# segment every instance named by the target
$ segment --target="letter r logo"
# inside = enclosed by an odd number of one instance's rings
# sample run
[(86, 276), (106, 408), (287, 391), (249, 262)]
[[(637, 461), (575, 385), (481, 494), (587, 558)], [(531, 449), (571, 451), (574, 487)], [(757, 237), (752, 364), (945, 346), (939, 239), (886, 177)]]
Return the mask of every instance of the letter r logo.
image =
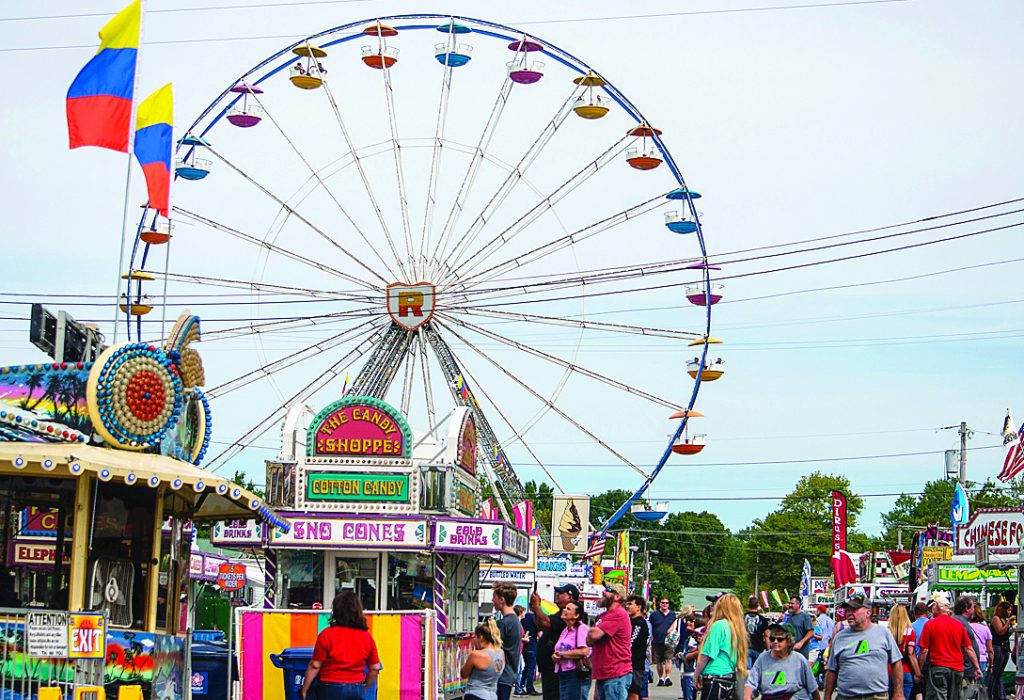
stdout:
[(413, 290), (403, 291), (398, 294), (398, 315), (401, 317), (407, 317), (411, 311), (415, 317), (423, 317), (422, 309), (424, 301), (424, 296), (422, 292)]

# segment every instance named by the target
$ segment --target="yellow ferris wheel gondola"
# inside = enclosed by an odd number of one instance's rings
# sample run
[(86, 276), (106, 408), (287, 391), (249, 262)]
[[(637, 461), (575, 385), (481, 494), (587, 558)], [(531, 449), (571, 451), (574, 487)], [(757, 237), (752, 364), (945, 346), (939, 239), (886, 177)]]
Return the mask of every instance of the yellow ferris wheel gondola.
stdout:
[(293, 48), (292, 53), (302, 58), (290, 70), (289, 80), (297, 87), (308, 90), (319, 88), (323, 83), (323, 75), (327, 72), (319, 59), (326, 57), (327, 53), (324, 49), (307, 43)]
[[(724, 362), (720, 356), (713, 361), (706, 357), (707, 363), (701, 368), (701, 356), (699, 355), (687, 362), (687, 371), (690, 377), (696, 379), (699, 373), (701, 382), (708, 381), (713, 381), (722, 377), (725, 373)], [(716, 344), (722, 344), (722, 340), (712, 337), (701, 337), (690, 342), (687, 346), (694, 347)]]
[(586, 87), (587, 91), (576, 100), (573, 107), (573, 111), (582, 118), (591, 120), (600, 119), (608, 113), (610, 108), (610, 100), (602, 95), (594, 96), (594, 88), (606, 85), (605, 79), (592, 72), (586, 74), (573, 79), (574, 84)]

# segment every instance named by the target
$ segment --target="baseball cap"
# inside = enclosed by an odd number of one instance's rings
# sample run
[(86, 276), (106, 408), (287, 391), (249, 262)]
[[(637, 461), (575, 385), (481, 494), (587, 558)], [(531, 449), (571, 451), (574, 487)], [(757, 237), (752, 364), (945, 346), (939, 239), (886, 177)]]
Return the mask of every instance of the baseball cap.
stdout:
[(849, 610), (851, 610), (868, 607), (868, 604), (866, 600), (866, 596), (862, 593), (854, 593), (847, 597), (841, 604), (841, 606)]
[(949, 597), (946, 593), (942, 592), (936, 592), (931, 595), (931, 601), (929, 602), (937, 604), (944, 607), (951, 607), (951, 602)]
[(554, 589), (555, 594), (562, 593), (568, 593), (573, 599), (578, 600), (580, 597), (580, 590), (575, 584), (565, 584), (560, 586), (556, 586)]
[(713, 603), (717, 602), (717, 600), (723, 596), (727, 595), (727, 592), (723, 591), (719, 591), (719, 592), (715, 594), (707, 595), (705, 597), (707, 601)]
[(820, 604), (816, 606), (816, 608), (819, 613), (823, 613), (827, 612), (827, 606), (823, 604)]
[(794, 626), (788, 623), (772, 623), (767, 628), (767, 632), (782, 632), (788, 635), (795, 640), (797, 637), (796, 630)]
[(618, 595), (623, 599), (627, 597), (627, 592), (625, 586), (621, 584), (617, 583), (609, 583), (605, 585), (605, 590), (614, 593)]

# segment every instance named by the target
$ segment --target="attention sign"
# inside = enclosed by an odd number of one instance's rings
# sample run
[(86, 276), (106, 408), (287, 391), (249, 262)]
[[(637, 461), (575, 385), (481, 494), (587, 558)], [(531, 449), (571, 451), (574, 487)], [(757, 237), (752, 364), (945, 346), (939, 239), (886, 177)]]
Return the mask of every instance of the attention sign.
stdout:
[(349, 456), (399, 458), (411, 458), (411, 433), (405, 421), (396, 409), (382, 401), (371, 397), (353, 396), (333, 403), (320, 412), (311, 424), (308, 433), (307, 455), (312, 456)]
[(370, 474), (322, 472), (306, 474), (306, 499), (310, 501), (407, 502), (410, 497), (410, 476), (406, 474)]

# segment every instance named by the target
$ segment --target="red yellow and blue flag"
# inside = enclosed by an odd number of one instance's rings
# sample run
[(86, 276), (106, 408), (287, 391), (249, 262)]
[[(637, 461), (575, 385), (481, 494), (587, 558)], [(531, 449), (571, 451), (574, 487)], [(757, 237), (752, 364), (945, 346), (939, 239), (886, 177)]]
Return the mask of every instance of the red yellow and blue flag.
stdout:
[(70, 148), (95, 146), (127, 153), (132, 112), (141, 23), (141, 0), (135, 0), (116, 15), (99, 31), (100, 45), (97, 53), (78, 74), (68, 90), (66, 104)]
[(170, 186), (170, 170), (172, 147), (173, 99), (172, 86), (170, 83), (158, 89), (137, 107), (136, 128), (133, 151), (145, 175), (149, 200), (148, 206), (158, 211), (164, 217), (168, 216)]

